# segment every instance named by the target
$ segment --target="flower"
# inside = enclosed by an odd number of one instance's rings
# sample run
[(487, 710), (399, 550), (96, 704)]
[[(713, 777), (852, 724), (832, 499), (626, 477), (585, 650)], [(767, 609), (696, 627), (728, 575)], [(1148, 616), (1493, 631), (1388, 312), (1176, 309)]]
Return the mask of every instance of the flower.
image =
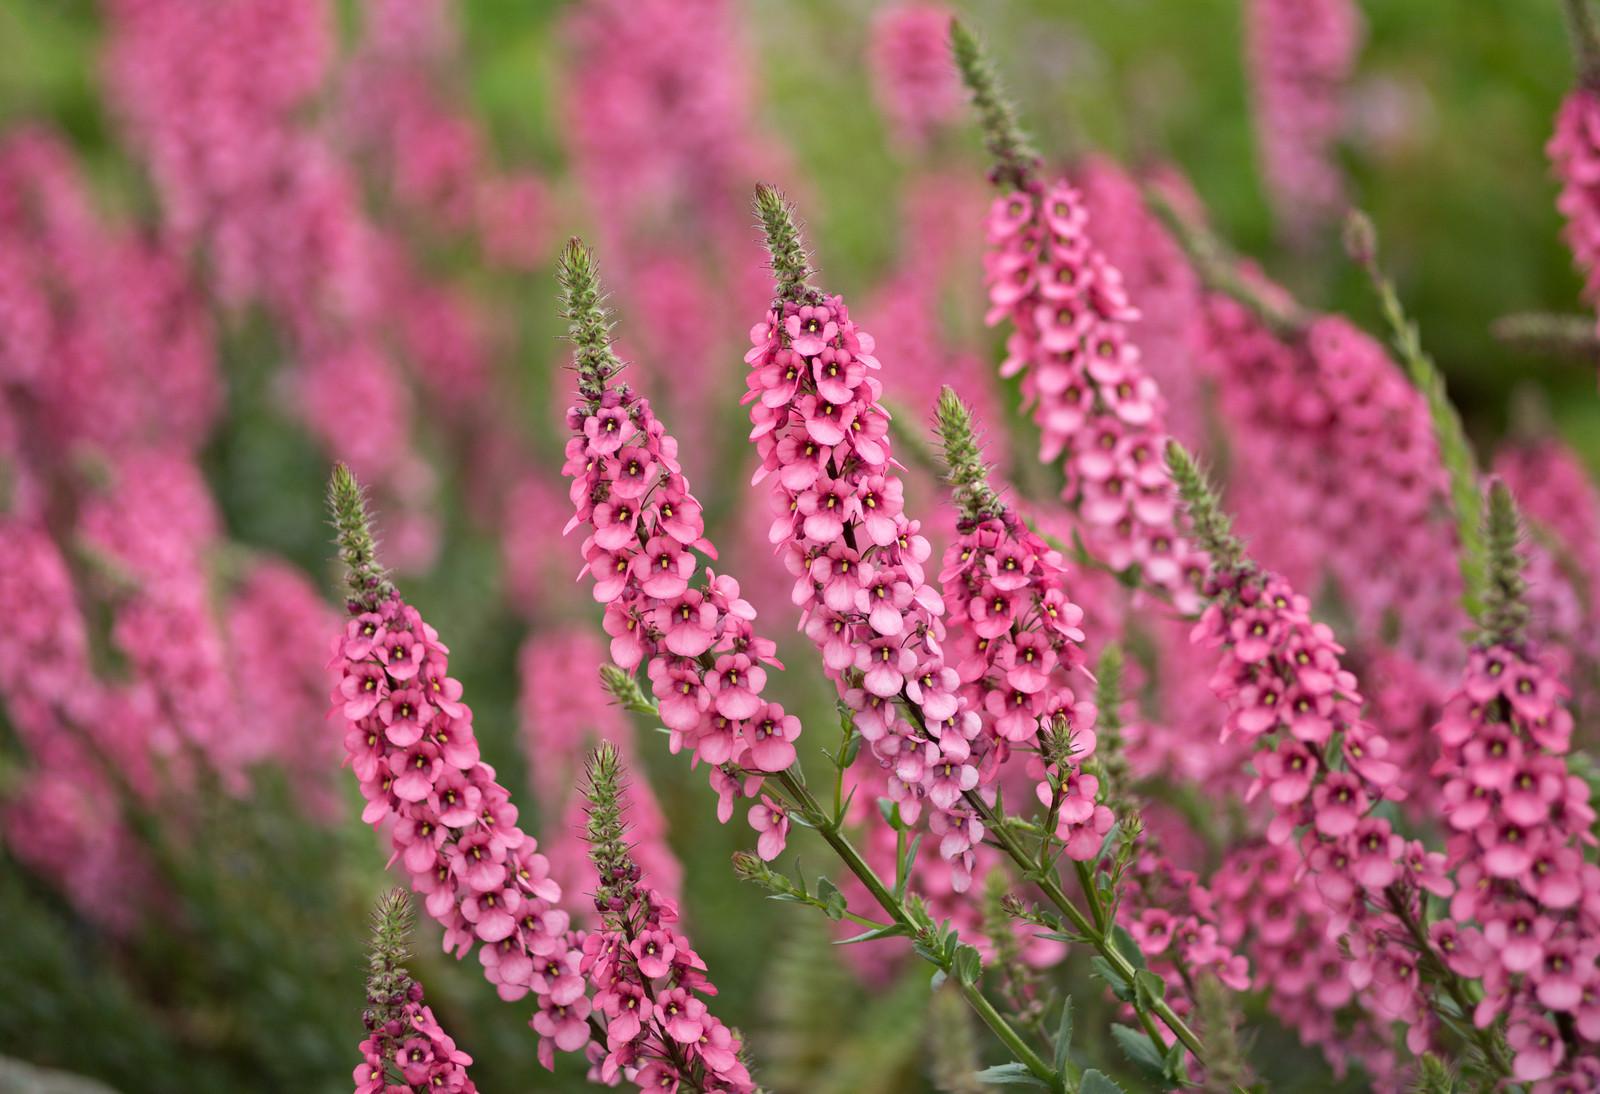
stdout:
[(354, 1073), (357, 1094), (392, 1094), (398, 1088), (390, 1084), (391, 1068), (408, 1084), (398, 1089), (419, 1092), (449, 1091), (453, 1094), (475, 1094), (476, 1088), (466, 1071), (473, 1058), (458, 1048), (423, 1001), (423, 989), (400, 964), (406, 955), (412, 915), (408, 896), (397, 888), (381, 898), (374, 913), (365, 1021), (368, 1035), (359, 1046), (364, 1060)]
[[(933, 775), (942, 762), (954, 773), (966, 767), (979, 719), (958, 696), (954, 712), (939, 688), (911, 684), (943, 677), (943, 601), (922, 570), (927, 547), (904, 512), (904, 491), (887, 435), (874, 338), (854, 321), (843, 299), (808, 286), (792, 211), (776, 191), (762, 187), (756, 196), (779, 281), (777, 297), (751, 332), (746, 393), (759, 468), (753, 479), (771, 490), (774, 517), (769, 536), (795, 581), (791, 598), (801, 611), (800, 627), (818, 646), (828, 671), (881, 768), (896, 771), (886, 787), (908, 821), (915, 821), (925, 800), (950, 816), (941, 855), (969, 860), (967, 805), (948, 791), (963, 782)], [(893, 703), (909, 716), (896, 717)]]
[(948, 31), (952, 13), (942, 5), (912, 2), (895, 4), (880, 10), (873, 20), (870, 62), (876, 96), (898, 142), (915, 147), (927, 144), (942, 126), (948, 125), (961, 108), (960, 86), (948, 56)]
[[(402, 722), (404, 703), (425, 706), (415, 681), (449, 680), (448, 651), (435, 631), (379, 574), (362, 491), (348, 469), (337, 468), (329, 491), (342, 553), (354, 592), (348, 608), (359, 626), (342, 630), (335, 643), (335, 660), (342, 677), (332, 696), (335, 715), (346, 719), (346, 745), (357, 767), (372, 772), (360, 785), (368, 804), (362, 817), (375, 826), (393, 816), (389, 839), (396, 858), (407, 867), (413, 891), (426, 896), (425, 908), (445, 929), (444, 946), (462, 956), (480, 944), (497, 956), (483, 961), (485, 973), (508, 1001), (532, 992), (543, 1000), (552, 984), (534, 971), (533, 950), (551, 951), (555, 940), (519, 930), (520, 921), (537, 921), (559, 905), (562, 890), (548, 879), (548, 865), (533, 838), (520, 831), (510, 795), (478, 757), (469, 706), (454, 699), (461, 716), (438, 711), (413, 739), (417, 716)], [(384, 673), (391, 721), (386, 727), (380, 707), (354, 720), (345, 717), (350, 678), (363, 687), (375, 666)], [(404, 746), (387, 730), (405, 724)], [(380, 630), (388, 637), (378, 645), (370, 640)]]
[(1343, 184), (1331, 153), (1343, 124), (1341, 92), (1352, 71), (1363, 31), (1358, 6), (1345, 0), (1254, 0), (1247, 9), (1248, 49), (1259, 153), (1265, 178), (1282, 228), (1300, 242), (1340, 212), (1343, 205)]
[(1067, 482), (1061, 497), (1079, 513), (1089, 547), (1116, 570), (1138, 563), (1145, 580), (1188, 608), (1195, 603), (1191, 580), (1204, 562), (1178, 535), (1171, 484), (1159, 459), (1166, 441), (1162, 398), (1140, 363), (1140, 350), (1127, 339), (1126, 326), (1140, 317), (1123, 290), (1120, 274), (1089, 239), (1087, 213), (1080, 193), (1064, 181), (1045, 186), (1032, 178), (1031, 169), (1021, 186), (996, 197), (989, 213), (985, 278), (990, 300), (988, 323), (1011, 322), (1002, 376), (1021, 375), (1024, 398), (1042, 432), (1040, 459), (1061, 461)]
[[(650, 886), (629, 852), (625, 819), (627, 804), (619, 755), (611, 745), (603, 745), (590, 758), (584, 792), (588, 803), (585, 834), (598, 883), (593, 895), (601, 926), (584, 940), (580, 972), (593, 990), (594, 1010), (583, 1013), (594, 1018), (605, 1015), (605, 1053), (600, 1075), (623, 1072), (642, 1089), (673, 1089), (692, 1079), (697, 1087), (747, 1094), (757, 1089), (738, 1056), (740, 1045), (711, 1013), (702, 997), (716, 994), (689, 939), (675, 927), (678, 908)], [(554, 1015), (544, 1025), (553, 1032), (561, 1027)]]

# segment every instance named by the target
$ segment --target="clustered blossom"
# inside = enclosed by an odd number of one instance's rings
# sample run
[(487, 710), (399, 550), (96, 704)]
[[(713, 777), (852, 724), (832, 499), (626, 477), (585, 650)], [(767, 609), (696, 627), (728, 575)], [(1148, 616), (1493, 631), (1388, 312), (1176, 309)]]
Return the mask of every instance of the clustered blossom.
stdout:
[[(1447, 916), (1431, 926), (1435, 943), (1453, 973), (1481, 981), (1485, 992), (1472, 1018), (1481, 1027), (1505, 1015), (1517, 1080), (1531, 1083), (1561, 1076), (1591, 1084), (1600, 1082), (1600, 870), (1584, 859), (1595, 818), (1586, 782), (1566, 769), (1573, 722), (1564, 704), (1566, 691), (1538, 651), (1525, 643), (1490, 638), (1473, 649), (1460, 689), (1450, 699), (1436, 730), (1442, 752), (1435, 771), (1442, 783), (1442, 810), (1451, 833), (1446, 856), (1459, 884)], [(1535, 1089), (1568, 1089), (1552, 1081)]]
[[(694, 550), (715, 558), (715, 550), (704, 537), (703, 514), (677, 459), (677, 443), (653, 413), (649, 403), (626, 386), (609, 383), (622, 364), (611, 352), (590, 255), (576, 244), (567, 250), (563, 275), (578, 353), (579, 398), (566, 415), (573, 435), (567, 444), (564, 472), (571, 480), (569, 494), (575, 512), (565, 529), (588, 528), (581, 549), (595, 600), (605, 606), (603, 625), (610, 638), (611, 661), (630, 674), (644, 666), (674, 753), (687, 748), (696, 761), (709, 764), (723, 822), (731, 816), (733, 801), (754, 787), (753, 773), (779, 773), (794, 763), (800, 721), (763, 696), (769, 666), (777, 666), (775, 643), (754, 632), (756, 614), (731, 576), (706, 569), (701, 576)], [(781, 834), (765, 846), (775, 854), (782, 845)]]
[(1184, 543), (1176, 524), (1176, 499), (1161, 455), (1166, 442), (1165, 403), (1127, 329), (1139, 314), (1129, 301), (1119, 272), (1088, 237), (1088, 213), (1078, 191), (1063, 181), (1046, 186), (1032, 180), (996, 198), (988, 217), (989, 252), (984, 256), (990, 323), (1012, 322), (1002, 375), (1022, 375), (1022, 392), (1042, 433), (1040, 458), (1048, 463), (1060, 459), (1066, 480), (1061, 497), (1078, 512), (1089, 549), (1114, 568), (1138, 567), (1146, 583), (1169, 594), (1183, 609), (1195, 606), (1194, 585), (1205, 559)]
[(43, 443), (65, 452), (88, 446), (107, 451), (151, 444), (188, 451), (199, 448), (217, 417), (222, 391), (212, 344), (212, 333), (199, 296), (169, 244), (99, 220), (88, 190), (67, 146), (54, 133), (24, 128), (0, 140), (0, 373), (0, 380), (29, 401), (26, 410)]
[(489, 161), (487, 136), (476, 121), (450, 100), (441, 87), (446, 69), (460, 59), (450, 0), (367, 0), (363, 4), (362, 39), (340, 92), (341, 126), (357, 150), (373, 159), (374, 173), (388, 181), (396, 202), (427, 226), (473, 236), (488, 259), (515, 267), (536, 266), (546, 247), (548, 194), (543, 180), (531, 173), (499, 173)]
[(1225, 940), (1215, 897), (1193, 871), (1178, 868), (1147, 831), (1130, 869), (1129, 886), (1119, 917), (1142, 951), (1150, 969), (1172, 987), (1167, 994), (1176, 1012), (1185, 1016), (1194, 1008), (1188, 990), (1176, 990), (1179, 984), (1187, 989), (1209, 974), (1233, 991), (1246, 991), (1250, 985), (1250, 963)]
[(1334, 146), (1344, 126), (1343, 92), (1355, 63), (1362, 36), (1361, 15), (1352, 0), (1251, 0), (1246, 15), (1248, 53), (1259, 155), (1263, 175), (1280, 223), (1290, 238), (1301, 242), (1340, 213), (1343, 205), (1343, 179), (1334, 158)]
[(1565, 97), (1556, 116), (1554, 131), (1546, 149), (1561, 187), (1556, 206), (1566, 220), (1565, 237), (1577, 266), (1584, 279), (1584, 296), (1592, 302), (1600, 302), (1600, 90), (1582, 83)]
[(1308, 601), (1281, 578), (1246, 565), (1216, 567), (1205, 585), (1209, 602), (1194, 633), (1194, 641), (1220, 650), (1220, 661), (1211, 686), (1229, 709), (1222, 736), (1241, 736), (1255, 743), (1254, 774), (1246, 799), (1263, 798), (1272, 813), (1266, 836), (1272, 845), (1297, 845), (1311, 884), (1329, 909), (1329, 931), (1347, 937), (1351, 955), (1344, 974), (1380, 1018), (1406, 1023), (1410, 1047), (1419, 1052), (1432, 1032), (1431, 1010), (1422, 995), (1418, 958), (1391, 909), (1397, 902), (1413, 908), (1425, 893), (1446, 897), (1453, 890), (1441, 856), (1401, 836), (1374, 809), (1385, 800), (1401, 797), (1387, 739), (1361, 716), (1362, 700), (1355, 677), (1341, 663), (1342, 650), (1326, 625), (1312, 621)]
[(599, 884), (593, 898), (603, 926), (585, 937), (579, 971), (593, 987), (593, 1004), (548, 1021), (550, 1035), (559, 1037), (570, 1028), (574, 1040), (589, 1037), (582, 1018), (604, 1019), (604, 1046), (591, 1049), (591, 1077), (612, 1086), (623, 1076), (643, 1090), (691, 1090), (743, 1094), (757, 1090), (740, 1055), (741, 1039), (710, 1012), (702, 997), (717, 994), (688, 938), (674, 926), (679, 917), (676, 904), (648, 886), (626, 843), (625, 788), (616, 751), (602, 746), (589, 767), (587, 835)]
[[(931, 548), (918, 523), (904, 515), (903, 484), (893, 461), (872, 336), (853, 323), (842, 298), (799, 287), (781, 294), (751, 333), (747, 402), (751, 405), (752, 438), (761, 463), (754, 481), (768, 481), (773, 519), (769, 537), (794, 580), (792, 599), (801, 610), (801, 625), (815, 646), (878, 764), (891, 771), (886, 788), (907, 823), (916, 823), (926, 802), (943, 857), (959, 864), (958, 891), (970, 881), (973, 847), (982, 840), (982, 826), (960, 797), (976, 785), (980, 720), (958, 693), (959, 677), (943, 646), (942, 599), (924, 570)], [(784, 231), (795, 234), (790, 212), (773, 191), (761, 192), (770, 244)]]
[(1360, 1065), (1376, 1083), (1394, 1080), (1399, 1064), (1388, 1028), (1361, 1005), (1347, 952), (1342, 948), (1333, 913), (1317, 887), (1306, 883), (1301, 855), (1296, 847), (1259, 842), (1232, 849), (1216, 872), (1211, 887), (1222, 939), (1227, 945), (1249, 953), (1254, 989), (1270, 992), (1273, 1017), (1295, 1033), (1303, 1044), (1319, 1048), (1336, 1075), (1343, 1076), (1353, 1062)]
[(220, 544), (220, 515), (194, 462), (158, 451), (123, 455), (108, 487), (86, 497), (79, 516), (79, 536), (103, 568), (127, 585), (114, 609), (111, 639), (150, 691), (159, 713), (149, 746), (179, 774), (191, 765), (191, 748), (236, 791), (243, 790), (242, 768), (265, 744), (239, 731), (226, 637), (211, 608), (208, 555)]
[[(317, 124), (316, 104), (333, 72), (337, 45), (331, 8), (320, 0), (239, 0), (221, 5), (198, 0), (110, 0), (107, 8), (107, 71), (119, 120), (156, 186), (166, 227), (177, 244), (207, 258), (222, 303), (236, 307), (259, 302), (286, 333), (296, 364), (287, 389), (297, 396), (294, 407), (327, 450), (351, 463), (381, 487), (395, 517), (390, 556), (410, 567), (428, 562), (437, 544), (429, 520), (432, 484), (427, 465), (412, 443), (415, 408), (390, 335), (405, 341), (408, 314), (417, 310), (416, 276), (402, 245), (369, 216), (363, 202), (362, 181), (332, 136)], [(433, 336), (442, 337), (448, 328), (434, 323)]]
[(614, 257), (613, 290), (636, 320), (626, 341), (637, 370), (634, 384), (651, 397), (684, 442), (684, 459), (696, 477), (709, 472), (718, 437), (716, 412), (730, 380), (728, 335), (763, 298), (766, 289), (750, 238), (744, 196), (748, 179), (768, 173), (779, 155), (761, 136), (754, 107), (760, 97), (753, 78), (746, 6), (733, 0), (586, 0), (571, 6), (563, 21), (563, 101), (571, 160), (606, 252)]
[(1352, 611), (1363, 649), (1392, 645), (1444, 684), (1460, 666), (1459, 635), (1464, 627), (1459, 568), (1450, 562), (1458, 553), (1444, 469), (1424, 397), (1375, 340), (1339, 316), (1321, 316), (1293, 343), (1278, 339), (1238, 302), (1215, 295), (1209, 302), (1208, 365), (1217, 386), (1219, 407), (1230, 428), (1230, 454), (1237, 484), (1229, 497), (1258, 555), (1302, 588), (1315, 587), (1325, 574), (1331, 575)]
[(482, 762), (460, 683), (449, 676), (448, 651), (417, 611), (390, 589), (351, 599), (348, 627), (334, 642), (334, 660), (342, 673), (332, 709), (346, 723), (345, 748), (366, 805), (362, 820), (375, 826), (387, 822), (393, 851), (429, 914), (445, 928), (444, 947), (461, 957), (476, 949), (486, 977), (508, 1002), (534, 994), (540, 1061), (551, 1067), (555, 1048), (573, 1052), (588, 1043), (587, 1026), (567, 1022), (575, 1007), (587, 1006), (579, 965), (581, 940), (570, 934), (560, 892), (534, 839), (517, 828), (517, 809), (489, 766)]
[(477, 1088), (466, 1072), (472, 1060), (441, 1027), (431, 1008), (424, 1004), (422, 985), (412, 981), (406, 991), (403, 1002), (395, 1006), (396, 1013), (360, 1043), (363, 1060), (354, 1073), (355, 1094), (396, 1094), (401, 1091), (416, 1094), (475, 1094)]
[(1146, 178), (1136, 179), (1109, 157), (1091, 154), (1075, 173), (1097, 246), (1120, 273), (1128, 299), (1136, 301), (1140, 317), (1135, 338), (1141, 362), (1164, 397), (1167, 427), (1187, 446), (1202, 445), (1207, 428), (1203, 419), (1202, 374), (1196, 363), (1204, 305), (1199, 279), (1176, 241), (1149, 210), (1139, 185), (1159, 186), (1173, 200), (1193, 200), (1186, 181), (1172, 169), (1156, 169)]
[(103, 755), (120, 775), (139, 777), (146, 772), (132, 766), (144, 753), (126, 748), (143, 723), (117, 724), (101, 714), (122, 702), (95, 680), (89, 660), (88, 633), (65, 559), (48, 534), (13, 517), (0, 518), (0, 608), (8, 622), (0, 633), (0, 692), (4, 695), (6, 721), (30, 754), (30, 767), (7, 792), (0, 813), (8, 851), (29, 868), (58, 885), (88, 919), (118, 931), (132, 927), (148, 883), (149, 864), (116, 806), (116, 788), (99, 758)]
[[(1095, 705), (1073, 691), (1071, 677), (1082, 664), (1083, 610), (1067, 596), (1065, 562), (1007, 508), (996, 505), (994, 514), (962, 520), (959, 539), (948, 548), (939, 577), (948, 606), (949, 658), (967, 709), (977, 713), (983, 730), (974, 782), (994, 783), (1013, 749), (1032, 754), (1040, 801), (1053, 809), (1067, 857), (1085, 862), (1095, 859), (1114, 820), (1111, 810), (1099, 801), (1099, 779), (1082, 767), (1095, 752)], [(915, 684), (920, 693), (928, 688), (920, 679)]]
[[(537, 631), (524, 645), (519, 658), (522, 741), (544, 822), (543, 851), (549, 861), (551, 875), (567, 893), (593, 892), (598, 883), (583, 839), (586, 801), (580, 779), (582, 757), (602, 742), (615, 749), (623, 762), (633, 765), (632, 728), (619, 706), (606, 693), (596, 669), (607, 661), (605, 647), (589, 627), (566, 626)], [(630, 837), (633, 856), (658, 891), (675, 902), (681, 891), (682, 867), (666, 842), (667, 821), (647, 782), (639, 778), (630, 787), (631, 814)], [(575, 920), (581, 920), (577, 909), (571, 909)]]
[(458, 1048), (423, 1001), (423, 989), (400, 964), (409, 956), (407, 941), (413, 917), (406, 892), (396, 889), (381, 898), (373, 914), (373, 939), (370, 945), (367, 1005), (362, 1017), (369, 1034), (359, 1045), (364, 1060), (354, 1071), (355, 1094), (475, 1094), (477, 1089), (465, 1070), (473, 1059)]
[(878, 104), (889, 120), (894, 137), (906, 147), (920, 147), (934, 140), (941, 128), (950, 124), (962, 107), (960, 85), (949, 58), (948, 37), (952, 11), (940, 4), (907, 2), (881, 9), (873, 19), (869, 64)]

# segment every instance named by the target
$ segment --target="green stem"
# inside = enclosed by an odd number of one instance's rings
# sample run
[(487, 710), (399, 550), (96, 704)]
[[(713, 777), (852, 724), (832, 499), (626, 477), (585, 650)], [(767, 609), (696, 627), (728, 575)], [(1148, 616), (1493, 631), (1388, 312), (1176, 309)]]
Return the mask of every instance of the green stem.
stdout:
[(1450, 496), (1459, 544), (1458, 561), (1463, 586), (1462, 599), (1469, 616), (1478, 617), (1483, 609), (1487, 569), (1483, 522), (1483, 510), (1476, 459), (1456, 408), (1449, 400), (1443, 375), (1422, 344), (1418, 327), (1409, 319), (1392, 281), (1383, 272), (1377, 260), (1377, 235), (1369, 220), (1362, 214), (1352, 213), (1347, 225), (1347, 238), (1360, 241), (1352, 250), (1353, 256), (1369, 277), (1391, 332), (1392, 341), (1414, 385), (1421, 391), (1427, 404), (1440, 458), (1448, 475)]
[[(1020, 845), (985, 801), (977, 793), (969, 792), (964, 796), (995, 834), (1001, 847), (1026, 878), (1034, 883), (1080, 934), (1088, 938), (1098, 954), (1131, 986), (1135, 981), (1136, 969), (1113, 943), (1109, 931), (1103, 930), (1066, 895), (1054, 874), (1047, 870)], [(1149, 1008), (1203, 1066), (1205, 1059), (1205, 1048), (1199, 1037), (1165, 1000), (1154, 999)]]
[(1272, 299), (1240, 274), (1236, 257), (1228, 253), (1217, 238), (1205, 228), (1192, 223), (1155, 187), (1145, 187), (1144, 196), (1147, 207), (1164, 225), (1180, 245), (1206, 288), (1233, 299), (1248, 309), (1268, 328), (1281, 337), (1290, 338), (1299, 336), (1310, 319), (1296, 304)]
[[(874, 899), (895, 922), (914, 935), (923, 928), (898, 898), (888, 889), (834, 821), (827, 817), (792, 768), (775, 776), (800, 810), (846, 866), (863, 884)], [(950, 982), (957, 985), (968, 1004), (1011, 1052), (1033, 1075), (1050, 1085), (1053, 1090), (1063, 1089), (1060, 1077), (1027, 1043), (986, 998), (976, 984), (965, 984), (952, 968), (940, 964)]]

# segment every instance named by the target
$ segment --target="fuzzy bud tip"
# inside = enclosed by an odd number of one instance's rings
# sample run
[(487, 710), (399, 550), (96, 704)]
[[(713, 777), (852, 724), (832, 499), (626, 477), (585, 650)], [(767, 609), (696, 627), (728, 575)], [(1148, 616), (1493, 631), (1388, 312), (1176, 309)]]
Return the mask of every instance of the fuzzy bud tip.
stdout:
[(756, 187), (754, 204), (769, 254), (778, 296), (785, 300), (798, 300), (804, 292), (812, 271), (799, 229), (794, 207), (777, 187), (761, 183)]
[(953, 489), (955, 504), (963, 519), (976, 520), (999, 515), (1005, 509), (988, 480), (988, 467), (983, 461), (981, 444), (970, 410), (951, 387), (945, 386), (941, 391), (936, 410), (936, 425), (943, 447), (947, 478)]
[(366, 503), (365, 490), (347, 465), (341, 463), (334, 466), (328, 489), (328, 501), (339, 559), (343, 565), (353, 610), (369, 610), (393, 593), (393, 586), (388, 579), (387, 572), (377, 560), (377, 545)]
[(1490, 481), (1485, 519), (1485, 540), (1489, 573), (1481, 622), (1486, 640), (1497, 643), (1516, 643), (1522, 640), (1529, 617), (1525, 595), (1527, 586), (1523, 574), (1525, 563), (1522, 549), (1523, 523), (1512, 494), (1505, 482), (1497, 477)]
[(952, 56), (978, 114), (987, 149), (995, 162), (992, 174), (994, 182), (1014, 188), (1023, 188), (1040, 158), (1020, 126), (1015, 108), (1004, 93), (995, 70), (977, 39), (959, 19), (953, 18), (950, 25), (949, 39)]
[(1220, 571), (1237, 569), (1243, 563), (1243, 546), (1231, 530), (1231, 522), (1209, 482), (1191, 454), (1177, 440), (1169, 440), (1166, 453), (1168, 467), (1188, 515), (1194, 535), (1200, 546), (1210, 554), (1213, 566)]
[(556, 273), (562, 300), (561, 316), (568, 322), (568, 339), (573, 344), (579, 396), (590, 403), (597, 402), (604, 394), (610, 382), (625, 366), (612, 348), (611, 323), (594, 253), (581, 239), (574, 237), (567, 242), (558, 260)]

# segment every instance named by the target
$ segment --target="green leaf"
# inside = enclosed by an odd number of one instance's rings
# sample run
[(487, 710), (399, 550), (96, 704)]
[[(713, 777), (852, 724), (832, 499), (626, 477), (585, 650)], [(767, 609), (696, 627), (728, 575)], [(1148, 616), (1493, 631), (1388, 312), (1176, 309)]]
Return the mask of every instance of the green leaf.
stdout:
[(1189, 1081), (1185, 1059), (1186, 1049), (1182, 1042), (1175, 1040), (1168, 1050), (1164, 1060), (1164, 1070), (1167, 1078), (1176, 1086), (1186, 1086)]
[(1129, 962), (1135, 970), (1143, 970), (1148, 967), (1146, 960), (1140, 948), (1129, 932), (1120, 924), (1113, 926), (1112, 937), (1115, 947)]
[(974, 1077), (978, 1082), (988, 1085), (1025, 1085), (1049, 1090), (1048, 1084), (1032, 1074), (1023, 1064), (1014, 1062), (990, 1067), (976, 1073)]
[(1134, 984), (1136, 999), (1141, 1007), (1147, 1008), (1152, 1001), (1165, 999), (1166, 982), (1159, 976), (1147, 969), (1140, 969), (1135, 973)]
[(907, 931), (901, 924), (895, 923), (872, 929), (846, 939), (833, 941), (832, 945), (841, 946), (880, 939), (907, 935)]
[(1108, 984), (1117, 998), (1125, 1002), (1133, 1002), (1133, 991), (1131, 986), (1104, 957), (1096, 956), (1091, 961), (1091, 966), (1096, 974)]
[(846, 900), (842, 893), (826, 876), (818, 878), (816, 897), (822, 902), (824, 913), (831, 919), (836, 921), (842, 919), (846, 908)]
[(1061, 1015), (1055, 1036), (1053, 1062), (1055, 1070), (1059, 1073), (1064, 1071), (1070, 1048), (1073, 1030), (1073, 1009), (1072, 1000), (1069, 995), (1064, 1001)]
[(975, 985), (982, 971), (981, 957), (976, 948), (968, 944), (962, 943), (957, 946), (954, 956), (953, 969), (962, 984), (969, 987)]
[(1113, 1037), (1129, 1060), (1151, 1079), (1163, 1081), (1167, 1078), (1163, 1054), (1157, 1049), (1147, 1034), (1124, 1025), (1117, 1024), (1110, 1027)]
[(1083, 1074), (1078, 1090), (1080, 1094), (1124, 1094), (1123, 1089), (1115, 1082), (1097, 1069), (1090, 1069)]
[(909, 884), (920, 847), (922, 836), (919, 834), (910, 841), (897, 866), (895, 889), (895, 896), (902, 899)]
[(897, 831), (903, 827), (898, 808), (898, 803), (886, 797), (877, 799), (878, 809), (886, 824)]

